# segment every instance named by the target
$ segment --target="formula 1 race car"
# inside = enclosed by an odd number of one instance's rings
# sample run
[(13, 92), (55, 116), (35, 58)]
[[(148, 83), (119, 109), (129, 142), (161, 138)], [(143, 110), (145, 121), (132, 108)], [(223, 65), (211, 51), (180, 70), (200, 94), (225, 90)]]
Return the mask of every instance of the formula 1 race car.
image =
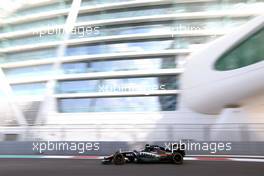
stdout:
[(127, 163), (167, 163), (182, 164), (183, 162), (183, 158), (185, 155), (185, 151), (180, 147), (176, 146), (177, 150), (170, 150), (156, 145), (152, 145), (146, 144), (144, 149), (140, 151), (133, 150), (135, 151), (121, 152), (119, 151), (114, 154), (104, 158), (102, 161), (102, 164), (112, 164), (121, 165)]

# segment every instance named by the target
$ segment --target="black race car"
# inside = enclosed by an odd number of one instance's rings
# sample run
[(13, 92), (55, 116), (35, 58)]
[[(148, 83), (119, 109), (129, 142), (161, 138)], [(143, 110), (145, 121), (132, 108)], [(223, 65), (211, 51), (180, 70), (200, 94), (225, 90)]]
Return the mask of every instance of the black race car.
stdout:
[(185, 151), (178, 146), (173, 146), (176, 147), (176, 150), (169, 150), (164, 148), (157, 145), (152, 145), (146, 144), (144, 150), (138, 151), (134, 150), (134, 151), (123, 152), (119, 152), (119, 151), (114, 154), (104, 158), (102, 161), (102, 164), (112, 164), (121, 165), (127, 163), (162, 163), (166, 162), (167, 163), (182, 164), (183, 162), (183, 158), (185, 155)]

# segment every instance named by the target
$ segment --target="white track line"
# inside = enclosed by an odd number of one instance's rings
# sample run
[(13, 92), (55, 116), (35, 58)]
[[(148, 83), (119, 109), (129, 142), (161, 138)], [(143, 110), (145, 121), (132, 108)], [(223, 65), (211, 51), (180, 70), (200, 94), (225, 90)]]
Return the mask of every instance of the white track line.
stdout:
[(264, 156), (250, 155), (187, 155), (185, 156), (196, 157), (220, 157), (235, 158), (263, 158), (264, 160)]
[(228, 158), (232, 161), (246, 162), (264, 162), (264, 159), (260, 159), (246, 158)]

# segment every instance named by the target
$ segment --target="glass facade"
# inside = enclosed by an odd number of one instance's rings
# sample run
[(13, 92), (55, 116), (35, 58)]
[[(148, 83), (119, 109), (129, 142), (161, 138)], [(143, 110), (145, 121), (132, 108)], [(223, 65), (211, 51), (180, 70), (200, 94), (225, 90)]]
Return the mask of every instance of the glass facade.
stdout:
[(206, 30), (215, 30), (224, 29), (222, 28), (228, 29), (239, 26), (239, 25), (243, 24), (249, 20), (251, 18), (247, 17), (243, 17), (245, 18), (225, 18), (207, 19), (195, 19), (177, 20), (173, 21), (173, 27), (172, 27), (174, 31), (184, 31), (189, 30), (193, 31)]
[(49, 49), (32, 50), (20, 52), (17, 52), (7, 53), (5, 57), (4, 58), (0, 58), (0, 63), (16, 62), (21, 61), (32, 60), (43, 59), (52, 58), (57, 56), (56, 49), (58, 48), (47, 48)]
[(194, 19), (178, 20), (162, 22), (155, 22), (139, 23), (131, 24), (109, 25), (87, 26), (79, 26), (72, 34), (70, 38), (73, 39), (108, 36), (124, 35), (133, 34), (139, 34), (160, 33), (164, 33), (179, 32), (188, 31), (211, 30), (219, 30), (219, 28), (224, 29), (228, 29), (239, 26), (249, 20), (249, 18), (227, 18), (229, 19), (223, 18), (219, 18), (215, 19)]
[[(174, 14), (178, 13), (199, 12), (203, 11), (210, 12), (220, 11), (227, 10), (243, 10), (247, 9), (251, 5), (254, 7), (258, 1), (249, 1), (251, 0), (239, 1), (224, 0), (222, 1), (206, 2), (184, 3), (180, 3), (160, 5), (152, 5), (141, 7), (131, 7), (118, 9), (104, 10), (99, 12), (83, 13), (79, 14), (77, 21), (80, 22), (99, 20), (103, 20), (121, 18), (126, 18), (146, 16), (157, 15)], [(94, 4), (101, 3), (96, 0), (92, 1), (84, 1), (83, 5), (91, 5), (88, 3)], [(108, 1), (104, 2), (108, 4)]]
[(128, 34), (142, 34), (154, 32), (170, 32), (173, 25), (171, 21), (167, 22), (154, 22), (130, 24), (112, 25), (101, 26), (97, 26), (97, 31), (96, 31), (94, 26), (86, 26), (78, 27), (79, 31), (78, 30), (78, 34), (73, 33), (71, 36), (72, 39), (81, 38), (85, 38), (103, 36), (125, 35)]
[(5, 74), (8, 78), (28, 77), (37, 76), (47, 76), (52, 74), (52, 66), (50, 65), (40, 65), (36, 66), (20, 67), (19, 67), (7, 69), (3, 69)]
[[(217, 31), (232, 29), (246, 22), (254, 16), (238, 16), (233, 17), (218, 15), (221, 10), (242, 10), (263, 4), (262, 0), (230, 0), (185, 2), (181, 1), (158, 1), (147, 3), (131, 0), (82, 0), (77, 19), (70, 25), (74, 29), (69, 37), (70, 43), (65, 43), (65, 48), (61, 45), (44, 47), (36, 49), (23, 48), (27, 45), (45, 44), (52, 42), (60, 41), (65, 37), (62, 27), (54, 30), (54, 26), (64, 26), (69, 15), (72, 0), (59, 0), (19, 9), (7, 18), (10, 20), (21, 16), (21, 21), (7, 23), (0, 27), (0, 45), (3, 50), (0, 54), (0, 63), (7, 78), (12, 82), (11, 86), (15, 95), (44, 96), (47, 88), (46, 83), (38, 81), (20, 84), (20, 80), (27, 82), (27, 78), (40, 77), (49, 80), (50, 75), (57, 75), (61, 78), (56, 81), (55, 89), (50, 91), (61, 98), (55, 98), (58, 103), (58, 112), (66, 113), (81, 112), (146, 112), (173, 111), (177, 110), (177, 94), (170, 90), (178, 90), (180, 74), (175, 73), (173, 69), (184, 68), (187, 54), (172, 53), (173, 49), (191, 49), (216, 39), (219, 35), (202, 35), (198, 34), (186, 35), (180, 34), (180, 32), (203, 30)], [(231, 69), (257, 62), (261, 60), (257, 55), (262, 55), (263, 47), (259, 44), (263, 38), (263, 31), (246, 42), (227, 55), (215, 66), (219, 70)], [(40, 61), (45, 58), (55, 62), (59, 54), (64, 54), (59, 70), (53, 70), (53, 64), (57, 62), (47, 64), (26, 62), (21, 61)], [(54, 15), (29, 19), (22, 19), (24, 17), (52, 13), (65, 8), (65, 12)], [(208, 18), (196, 16), (194, 12), (204, 12), (217, 13), (212, 17)], [(251, 53), (245, 53), (245, 56), (238, 57), (238, 53), (243, 53), (244, 47), (252, 47)], [(92, 98), (79, 98), (76, 93), (81, 93), (87, 97), (92, 93), (100, 96)], [(115, 77), (110, 75), (122, 71), (126, 76)], [(134, 33), (141, 37), (127, 38), (120, 35), (133, 35)], [(147, 92), (145, 96), (137, 96), (138, 91)], [(168, 75), (158, 75), (159, 71), (167, 71)], [(130, 92), (130, 96), (124, 97), (121, 92)], [(47, 31), (42, 31), (41, 37), (38, 30), (47, 27)], [(102, 78), (95, 77), (97, 72), (101, 72)], [(148, 52), (148, 56), (139, 56), (143, 52)], [(89, 79), (82, 77), (82, 73), (89, 75)], [(7, 38), (2, 33), (17, 32), (20, 33), (9, 33)], [(25, 31), (34, 29), (31, 35)], [(170, 34), (165, 36), (151, 35), (155, 34)], [(96, 39), (95, 42), (80, 39)], [(110, 97), (106, 99), (104, 92), (108, 93)], [(253, 45), (258, 45), (261, 49), (253, 48)], [(109, 37), (106, 41), (99, 37)], [(65, 53), (60, 53), (59, 47)], [(118, 57), (112, 55), (120, 53)], [(152, 94), (153, 90), (160, 90)], [(144, 73), (138, 76), (137, 72)], [(146, 69), (149, 74), (144, 74)], [(89, 26), (90, 22), (95, 26)], [(175, 36), (173, 32), (179, 32)], [(14, 47), (14, 51), (8, 47)], [(124, 56), (129, 53), (129, 57)], [(104, 8), (100, 9), (101, 4)]]
[(252, 35), (247, 39), (234, 48), (229, 51), (216, 61), (215, 65), (215, 69), (218, 70), (223, 71), (236, 69), (240, 68), (260, 62), (264, 60), (264, 29), (259, 30), (259, 31)]
[(174, 90), (178, 88), (178, 81), (177, 76), (161, 76), (157, 77), (152, 77), (126, 78), (110, 79), (88, 80), (84, 80), (64, 81), (60, 81), (58, 84), (57, 92), (60, 93), (74, 93), (97, 92), (127, 92), (142, 91), (165, 90)]
[[(169, 69), (176, 68), (177, 64), (177, 60), (174, 56), (168, 57), (156, 58), (152, 58), (154, 57), (141, 59), (117, 60), (104, 60), (98, 61), (96, 60), (92, 61), (88, 61), (68, 63), (63, 63), (60, 70), (57, 74), (76, 74), (80, 73), (99, 72), (125, 71), (134, 70), (150, 70)], [(48, 76), (54, 73), (52, 66), (53, 65), (48, 64), (44, 65), (41, 65), (21, 67), (7, 68), (3, 70), (5, 74), (8, 78), (29, 77), (44, 76)]]
[(132, 52), (153, 51), (160, 51), (170, 49), (186, 49), (190, 48), (190, 46), (198, 44), (203, 44), (207, 42), (211, 41), (215, 39), (215, 37), (180, 37), (173, 40), (169, 39), (165, 40), (166, 39), (160, 40), (140, 40), (132, 42), (126, 42), (122, 41), (118, 42), (106, 43), (90, 44), (73, 46), (69, 46), (66, 51), (66, 56), (83, 55), (93, 55), (97, 54), (116, 53)]
[(119, 9), (114, 9), (103, 11), (93, 13), (89, 13), (79, 14), (77, 21), (77, 22), (81, 22), (97, 20), (103, 20), (120, 18), (122, 17), (123, 18), (136, 17), (154, 15), (160, 15), (169, 14), (173, 13), (173, 5), (160, 5), (158, 6), (154, 6), (138, 7)]
[(23, 23), (19, 23), (7, 25), (4, 30), (5, 30), (4, 32), (12, 32), (25, 30), (29, 30), (34, 28), (35, 29), (45, 27), (51, 27), (64, 24), (66, 19), (66, 17), (64, 16), (60, 16), (58, 17), (47, 19), (43, 19), (36, 21), (31, 21)]
[(101, 44), (87, 45), (71, 46), (67, 48), (66, 52), (66, 56), (83, 55), (106, 54), (104, 53), (116, 53), (131, 52), (152, 51), (164, 50), (173, 48), (173, 40), (161, 40), (157, 41), (145, 41), (125, 42), (111, 43), (105, 44)]
[(59, 99), (58, 104), (59, 112), (64, 113), (88, 112), (147, 112), (170, 111), (175, 111), (177, 103), (177, 96), (145, 96), (143, 97), (129, 97), (107, 98), (86, 98), (64, 99)]
[(38, 83), (31, 83), (21, 84), (17, 84), (11, 85), (12, 91), (13, 89), (14, 94), (19, 96), (22, 95), (29, 95), (27, 96), (32, 95), (43, 95), (45, 91), (46, 82), (45, 84), (45, 82), (42, 82)]
[(117, 3), (131, 1), (133, 0), (82, 0), (81, 6), (86, 6), (95, 5), (106, 4), (110, 3), (108, 4)]
[(62, 69), (65, 74), (81, 73), (96, 72), (102, 72), (119, 71), (140, 70), (148, 70), (167, 69), (176, 68), (177, 65), (176, 60), (174, 56), (169, 57), (167, 56), (160, 58), (150, 57), (152, 58), (140, 58), (127, 60), (125, 59), (116, 60), (90, 61), (86, 61), (69, 63), (65, 63), (62, 65)]
[(13, 38), (3, 41), (1, 41), (1, 45), (3, 48), (6, 47), (20, 46), (27, 45), (37, 44), (49, 42), (61, 40), (62, 36), (63, 35), (39, 35), (39, 33), (35, 33), (37, 34), (33, 36), (22, 37), (20, 38)]
[(52, 11), (62, 9), (69, 8), (71, 6), (72, 0), (60, 0), (54, 3), (44, 5), (40, 6), (30, 7), (31, 8), (24, 7), (26, 8), (21, 9), (15, 13), (13, 13), (11, 17), (19, 17), (27, 15), (31, 15), (40, 13)]

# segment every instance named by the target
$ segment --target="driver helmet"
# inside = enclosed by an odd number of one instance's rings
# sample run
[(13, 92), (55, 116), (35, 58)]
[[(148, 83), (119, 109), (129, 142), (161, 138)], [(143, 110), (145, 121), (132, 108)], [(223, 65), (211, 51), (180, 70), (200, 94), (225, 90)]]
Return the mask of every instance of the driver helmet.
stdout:
[(147, 143), (145, 146), (145, 149), (149, 149), (150, 147), (149, 143), (148, 145)]

